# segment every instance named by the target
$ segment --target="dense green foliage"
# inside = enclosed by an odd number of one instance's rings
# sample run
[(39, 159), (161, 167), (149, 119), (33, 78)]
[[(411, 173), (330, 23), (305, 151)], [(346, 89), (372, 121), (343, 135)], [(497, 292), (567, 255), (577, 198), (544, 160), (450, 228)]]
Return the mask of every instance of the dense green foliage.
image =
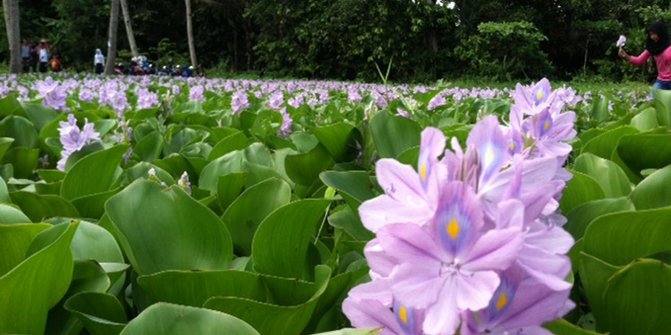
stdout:
[[(261, 0), (193, 0), (196, 48), (203, 67), (226, 72), (253, 71), (263, 75), (317, 78), (378, 79), (376, 65), (383, 69), (391, 64), (390, 79), (422, 81), (469, 73), (488, 77), (533, 78), (541, 74), (563, 78), (599, 75), (608, 80), (631, 79), (642, 80), (654, 75), (654, 69), (632, 67), (617, 58), (614, 42), (621, 33), (629, 36), (627, 50), (635, 55), (642, 50), (645, 26), (653, 20), (671, 20), (669, 2), (636, 0), (616, 1), (595, 0), (585, 1), (566, 0), (544, 1), (487, 1), (383, 0), (364, 1), (348, 0), (323, 1)], [(86, 0), (21, 0), (21, 31), (23, 36), (34, 41), (44, 36), (61, 51), (67, 67), (77, 70), (90, 70), (95, 47), (106, 49), (109, 3)], [(183, 3), (152, 0), (128, 2), (140, 50), (161, 66), (169, 62), (187, 64), (185, 12)], [(128, 60), (129, 55), (124, 25), (119, 25), (120, 60)], [(8, 54), (3, 22), (0, 38), (0, 60), (7, 60)]]

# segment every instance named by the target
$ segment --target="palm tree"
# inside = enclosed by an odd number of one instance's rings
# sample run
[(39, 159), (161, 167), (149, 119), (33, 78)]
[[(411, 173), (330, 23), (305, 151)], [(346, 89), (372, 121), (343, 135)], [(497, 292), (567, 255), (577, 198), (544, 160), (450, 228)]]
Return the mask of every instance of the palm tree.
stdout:
[(19, 9), (19, 0), (3, 0), (3, 9), (7, 34), (10, 53), (10, 73), (19, 73), (21, 69), (21, 54), (20, 32)]
[(111, 5), (109, 26), (108, 39), (108, 47), (107, 60), (105, 68), (105, 74), (109, 75), (114, 73), (114, 67), (116, 59), (117, 45), (117, 36), (119, 13), (119, 0), (112, 0)]
[(138, 57), (139, 55), (136, 42), (134, 36), (134, 32), (132, 27), (131, 20), (129, 12), (127, 0), (120, 0), (121, 7), (129, 44), (131, 51), (132, 57)]
[(191, 1), (189, 0), (185, 0), (186, 11), (187, 33), (191, 64), (195, 69), (197, 66), (197, 60), (196, 55), (195, 44), (193, 36), (192, 20)]

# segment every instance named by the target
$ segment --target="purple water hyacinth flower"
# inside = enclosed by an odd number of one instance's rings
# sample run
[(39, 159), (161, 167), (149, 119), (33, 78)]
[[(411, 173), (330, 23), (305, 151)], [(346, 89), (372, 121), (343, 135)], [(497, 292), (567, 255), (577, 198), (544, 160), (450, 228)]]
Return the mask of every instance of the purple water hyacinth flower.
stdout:
[(92, 90), (91, 90), (87, 88), (81, 88), (78, 95), (79, 100), (85, 102), (89, 102), (89, 103), (93, 101), (95, 97), (95, 95)]
[(293, 120), (292, 120), (290, 115), (286, 112), (286, 108), (281, 108), (280, 112), (282, 116), (282, 124), (280, 128), (277, 133), (277, 136), (282, 137), (288, 137), (291, 133), (291, 129), (293, 124)]
[(358, 286), (350, 291), (347, 298), (343, 301), (342, 308), (343, 312), (350, 320), (353, 326), (360, 328), (381, 328), (381, 334), (390, 335), (423, 335), (422, 327), (424, 315), (423, 311), (412, 309), (402, 305), (394, 299), (389, 288), (389, 283), (384, 280), (378, 280)]
[(483, 232), (484, 223), (483, 214), (476, 196), (469, 187), (461, 182), (451, 182), (443, 187), (439, 208), (429, 229), (424, 229), (414, 224), (402, 224), (388, 225), (380, 230), (377, 236), (384, 251), (394, 257), (403, 261), (395, 267), (390, 277), (394, 297), (408, 307), (427, 310), (422, 331), (431, 334), (454, 333), (461, 322), (461, 312), (468, 310), (477, 311), (487, 306), (500, 282), (497, 272), (505, 270), (514, 262), (523, 243), (521, 227), (513, 227), (499, 230), (495, 229)]
[(350, 102), (355, 104), (360, 102), (362, 101), (362, 97), (357, 90), (351, 87), (350, 87), (348, 91), (348, 99)]
[(427, 224), (432, 218), (437, 207), (439, 196), (439, 185), (446, 181), (447, 173), (445, 165), (439, 163), (438, 157), (442, 155), (445, 147), (445, 138), (440, 130), (433, 128), (427, 128), (422, 132), (419, 158), (416, 172), (410, 165), (405, 165), (391, 159), (381, 159), (376, 164), (376, 172), (379, 185), (383, 188), (385, 194), (365, 202), (360, 206), (359, 211), (364, 226), (372, 232), (376, 232), (386, 224), (415, 222), (421, 225)]
[(189, 92), (189, 99), (190, 101), (199, 102), (204, 102), (205, 99), (204, 94), (204, 87), (199, 85), (194, 86), (190, 87)]
[(89, 123), (86, 118), (84, 126), (81, 130), (77, 125), (76, 120), (73, 114), (68, 114), (68, 121), (59, 123), (60, 128), (59, 129), (60, 139), (63, 149), (61, 152), (61, 158), (57, 164), (57, 168), (62, 171), (64, 171), (67, 160), (71, 154), (80, 150), (87, 144), (100, 141), (100, 135), (95, 129), (93, 124)]
[(513, 267), (502, 274), (501, 283), (495, 292), (487, 307), (475, 313), (465, 313), (465, 323), (461, 330), (462, 335), (509, 334), (553, 334), (539, 326), (545, 323), (560, 318), (574, 308), (574, 304), (568, 299), (570, 288), (558, 291), (552, 290), (536, 279), (528, 276), (522, 271)]
[(249, 101), (246, 92), (240, 90), (235, 92), (232, 97), (231, 104), (232, 113), (237, 114), (249, 107)]
[(172, 88), (172, 94), (176, 96), (180, 94), (181, 90), (179, 86), (175, 85), (173, 85)]
[(437, 108), (438, 107), (445, 105), (447, 102), (445, 98), (440, 94), (439, 94), (435, 96), (428, 102), (427, 109), (431, 111)]
[(268, 101), (268, 105), (271, 109), (276, 110), (280, 110), (281, 105), (284, 103), (284, 97), (282, 92), (281, 91), (277, 91), (272, 95)]
[(147, 109), (155, 107), (159, 105), (159, 101), (157, 93), (152, 92), (145, 88), (139, 88), (136, 90), (137, 98), (138, 96), (137, 107), (139, 109)]
[(47, 77), (45, 80), (36, 82), (34, 85), (34, 89), (38, 91), (38, 97), (43, 98), (43, 105), (58, 110), (67, 110), (66, 102), (67, 94), (63, 87), (60, 85), (58, 81), (53, 80), (51, 77)]

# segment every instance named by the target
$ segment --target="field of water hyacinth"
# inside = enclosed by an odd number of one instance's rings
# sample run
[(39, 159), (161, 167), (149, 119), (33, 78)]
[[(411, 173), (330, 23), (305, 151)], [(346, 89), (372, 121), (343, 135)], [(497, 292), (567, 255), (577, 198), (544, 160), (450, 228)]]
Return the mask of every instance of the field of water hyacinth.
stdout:
[(671, 334), (671, 103), (671, 93), (619, 90), (580, 92), (543, 81), (504, 89), (462, 88), (446, 84), (432, 86), (382, 85), (319, 81), (276, 81), (146, 77), (1, 77), (0, 81), (0, 333), (27, 334), (474, 334)]

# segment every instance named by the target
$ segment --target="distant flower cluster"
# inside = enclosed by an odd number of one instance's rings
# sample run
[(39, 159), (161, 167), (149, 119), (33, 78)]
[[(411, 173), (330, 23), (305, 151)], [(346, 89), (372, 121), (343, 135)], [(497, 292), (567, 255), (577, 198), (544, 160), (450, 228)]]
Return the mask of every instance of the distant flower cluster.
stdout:
[(95, 129), (93, 124), (86, 119), (83, 128), (80, 129), (77, 124), (77, 120), (73, 114), (68, 114), (68, 118), (67, 122), (60, 122), (59, 126), (60, 141), (63, 147), (61, 154), (61, 158), (57, 164), (57, 168), (64, 172), (66, 163), (69, 157), (74, 153), (81, 150), (85, 145), (96, 142), (100, 142), (100, 134)]
[(342, 309), (356, 328), (382, 327), (382, 334), (551, 334), (541, 327), (544, 323), (561, 317), (575, 306), (569, 299), (571, 284), (566, 281), (572, 265), (566, 254), (575, 241), (562, 227), (566, 219), (558, 213), (558, 200), (571, 175), (562, 167), (572, 148), (566, 142), (576, 136), (574, 128), (575, 113), (564, 110), (571, 94), (561, 90), (552, 91), (550, 83), (545, 79), (530, 87), (517, 86), (512, 95), (514, 100), (508, 125), (501, 125), (495, 116), (485, 117), (474, 126), (463, 149), (456, 139), (450, 141), (451, 150), (445, 150), (447, 140), (439, 129), (427, 128), (422, 133), (417, 169), (392, 159), (378, 160), (375, 174), (384, 194), (363, 203), (359, 209), (363, 224), (377, 236), (365, 246), (372, 281), (351, 289)]

